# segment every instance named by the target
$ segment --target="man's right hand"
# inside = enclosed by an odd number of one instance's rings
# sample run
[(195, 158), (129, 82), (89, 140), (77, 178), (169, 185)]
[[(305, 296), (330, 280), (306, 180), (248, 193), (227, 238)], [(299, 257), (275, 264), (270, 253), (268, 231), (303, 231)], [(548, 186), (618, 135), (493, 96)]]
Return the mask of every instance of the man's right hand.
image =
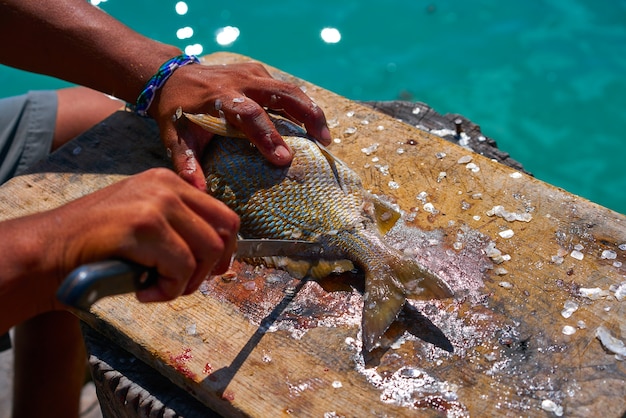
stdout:
[(140, 291), (136, 296), (142, 302), (165, 301), (195, 291), (208, 274), (220, 274), (228, 269), (235, 246), (240, 219), (226, 205), (190, 185), (170, 170), (158, 168), (131, 177), (54, 210), (49, 216), (55, 220), (57, 238), (49, 256), (57, 258), (59, 282), (74, 268), (82, 264), (109, 258), (123, 258), (150, 267), (156, 267), (160, 276), (156, 287)]

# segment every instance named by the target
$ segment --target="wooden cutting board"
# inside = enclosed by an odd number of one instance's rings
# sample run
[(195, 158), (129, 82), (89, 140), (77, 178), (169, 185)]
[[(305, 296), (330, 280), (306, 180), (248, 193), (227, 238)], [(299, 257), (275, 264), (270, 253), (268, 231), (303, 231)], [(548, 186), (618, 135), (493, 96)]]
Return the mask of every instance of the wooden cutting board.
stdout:
[[(417, 414), (460, 416), (621, 416), (626, 410), (626, 364), (596, 338), (599, 327), (621, 341), (626, 339), (626, 301), (622, 297), (626, 283), (626, 217), (521, 173), (285, 73), (269, 68), (275, 77), (297, 83), (325, 110), (335, 142), (329, 149), (360, 174), (367, 188), (398, 205), (405, 214), (388, 238), (391, 243), (412, 253), (448, 279), (456, 298), (443, 301), (412, 301), (386, 335), (386, 347), (363, 356), (359, 331), (362, 276), (350, 274), (318, 281), (298, 281), (279, 271), (235, 262), (231, 274), (206, 280), (199, 292), (170, 303), (142, 305), (131, 294), (100, 300), (82, 319), (224, 416), (413, 416)], [(14, 179), (0, 188), (0, 219), (7, 219), (52, 208), (153, 166), (170, 166), (153, 123), (132, 114), (120, 112), (61, 149), (29, 174)], [(206, 63), (223, 64), (250, 60), (237, 54), (218, 53), (204, 57)]]

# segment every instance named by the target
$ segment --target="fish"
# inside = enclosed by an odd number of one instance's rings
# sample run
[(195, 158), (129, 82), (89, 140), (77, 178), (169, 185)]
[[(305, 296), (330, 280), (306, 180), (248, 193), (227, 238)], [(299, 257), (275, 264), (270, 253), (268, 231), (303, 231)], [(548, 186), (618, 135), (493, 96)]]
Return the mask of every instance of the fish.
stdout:
[(408, 297), (423, 299), (438, 299), (452, 297), (452, 291), (444, 279), (384, 241), (384, 235), (399, 219), (400, 213), (388, 203), (366, 191), (358, 174), (312, 138), (299, 126), (285, 119), (273, 118), (276, 128), (293, 151), (293, 161), (285, 167), (276, 166), (266, 160), (254, 145), (232, 127), (225, 127), (224, 121), (209, 115), (184, 114), (188, 119), (216, 135), (211, 140), (201, 161), (206, 178), (207, 192), (229, 206), (240, 218), (240, 235), (245, 238), (262, 238), (306, 240), (320, 243), (322, 250), (316, 259), (289, 261), (273, 260), (274, 264), (289, 271), (319, 279), (331, 273), (356, 267), (364, 272), (364, 285), (361, 327), (363, 346), (368, 352), (379, 346), (381, 337), (398, 316)]

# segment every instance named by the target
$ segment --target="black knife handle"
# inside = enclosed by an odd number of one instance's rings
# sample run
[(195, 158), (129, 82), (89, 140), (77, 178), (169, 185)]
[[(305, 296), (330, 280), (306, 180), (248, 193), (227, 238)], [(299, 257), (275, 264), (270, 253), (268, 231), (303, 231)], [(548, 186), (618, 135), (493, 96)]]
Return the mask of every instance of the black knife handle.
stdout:
[(121, 260), (109, 260), (83, 265), (77, 268), (68, 275), (57, 291), (57, 299), (67, 305), (86, 310), (96, 301), (107, 296), (133, 292), (144, 289), (156, 284), (158, 278), (158, 274), (155, 268), (149, 268), (133, 262)]

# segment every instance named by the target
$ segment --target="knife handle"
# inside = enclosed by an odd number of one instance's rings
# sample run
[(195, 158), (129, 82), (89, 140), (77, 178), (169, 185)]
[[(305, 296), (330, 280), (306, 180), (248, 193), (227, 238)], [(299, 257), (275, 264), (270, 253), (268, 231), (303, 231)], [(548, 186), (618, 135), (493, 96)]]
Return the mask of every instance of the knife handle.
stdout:
[(107, 260), (80, 266), (71, 272), (62, 283), (57, 292), (57, 299), (64, 304), (84, 310), (88, 310), (95, 301), (107, 296), (133, 292), (147, 288), (157, 283), (158, 274), (155, 268), (149, 268), (133, 262), (122, 260)]

